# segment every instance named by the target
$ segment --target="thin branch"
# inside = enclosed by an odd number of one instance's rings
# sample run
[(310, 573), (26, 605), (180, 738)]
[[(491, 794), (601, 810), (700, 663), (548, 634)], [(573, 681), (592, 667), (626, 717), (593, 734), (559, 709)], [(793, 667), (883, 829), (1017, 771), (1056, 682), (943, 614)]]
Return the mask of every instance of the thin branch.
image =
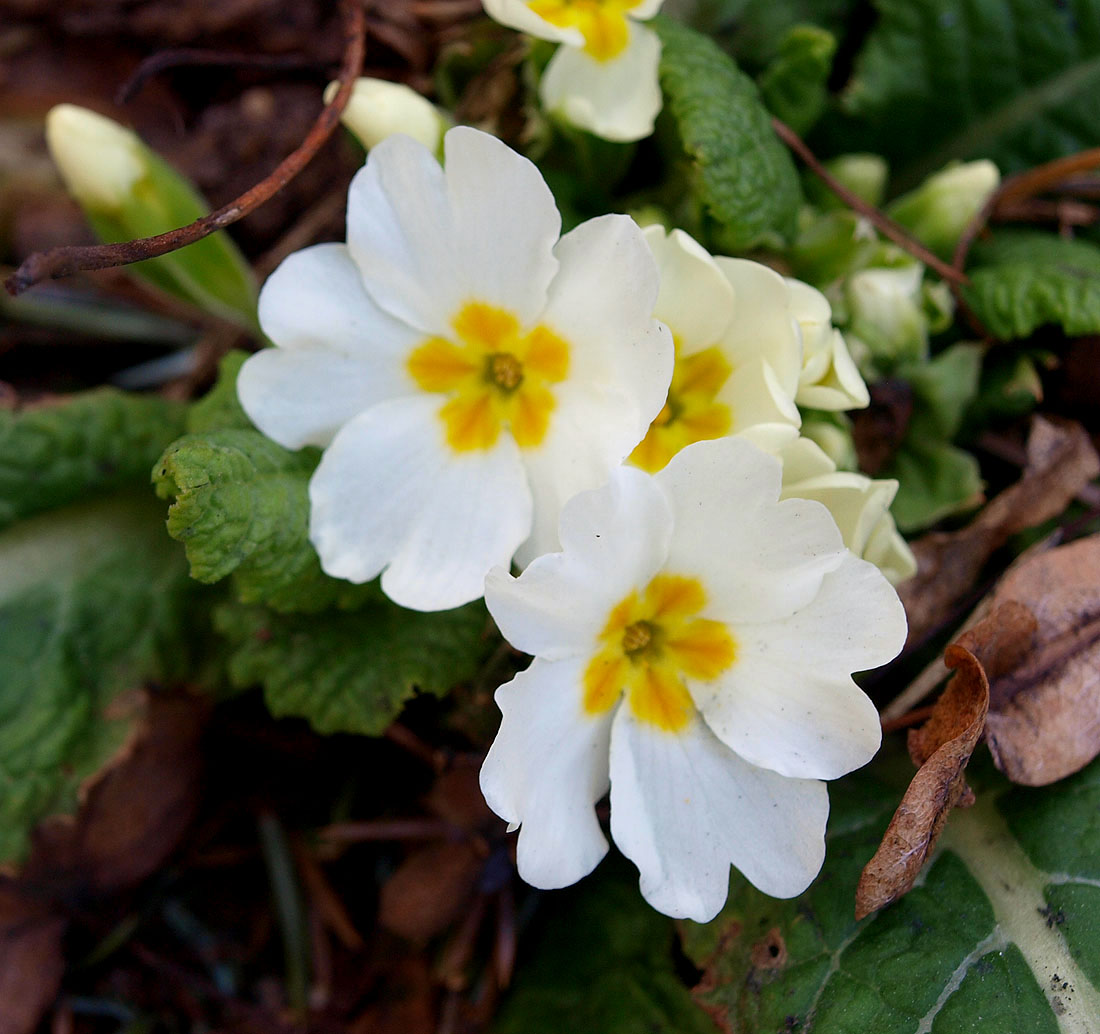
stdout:
[(361, 0), (341, 0), (345, 29), (345, 50), (339, 77), (340, 87), (330, 104), (324, 108), (300, 146), (285, 159), (270, 175), (230, 203), (186, 226), (151, 237), (115, 244), (63, 247), (33, 254), (4, 282), (9, 294), (18, 295), (40, 281), (71, 275), (77, 271), (110, 268), (160, 256), (182, 248), (234, 223), (267, 201), (297, 175), (316, 154), (334, 130), (351, 95), (352, 88), (362, 66), (365, 48), (365, 18)]
[(943, 279), (952, 283), (964, 284), (968, 282), (964, 274), (946, 263), (928, 249), (897, 223), (846, 187), (831, 175), (795, 131), (779, 120), (773, 117), (771, 121), (775, 132), (791, 150), (795, 152), (808, 168), (816, 175), (848, 206), (869, 220), (882, 234), (933, 270)]

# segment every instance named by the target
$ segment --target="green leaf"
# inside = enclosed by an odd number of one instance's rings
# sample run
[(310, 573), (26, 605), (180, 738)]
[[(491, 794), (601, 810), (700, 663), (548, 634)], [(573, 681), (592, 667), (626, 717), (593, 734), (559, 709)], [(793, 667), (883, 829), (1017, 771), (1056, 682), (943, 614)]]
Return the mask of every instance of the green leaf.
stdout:
[(142, 484), (151, 465), (169, 442), (183, 431), (183, 407), (155, 397), (132, 395), (106, 388), (69, 397), (61, 402), (37, 406), (17, 412), (0, 409), (0, 529), (23, 517), (96, 493), (111, 491), (131, 483)]
[(907, 534), (919, 531), (948, 516), (976, 507), (982, 500), (983, 483), (978, 462), (971, 454), (944, 441), (922, 441), (914, 436), (906, 441), (888, 466), (881, 472), (882, 476), (897, 479), (900, 486), (891, 507), (898, 528)]
[(968, 270), (972, 285), (964, 289), (964, 297), (984, 325), (1000, 340), (1025, 339), (1041, 326), (1056, 324), (1069, 336), (1100, 333), (1100, 248), (1086, 241), (1062, 239), (1051, 234), (1032, 231), (1001, 232), (990, 242), (975, 250), (973, 261), (976, 267)]
[(627, 874), (625, 866), (607, 862), (600, 872), (576, 889), (554, 894), (552, 913), (533, 945), (523, 944), (532, 956), (519, 967), (516, 983), (493, 1028), (494, 1034), (559, 1034), (565, 1031), (605, 1034), (714, 1034), (716, 1028), (677, 977), (673, 960), (673, 923), (647, 906), (639, 895), (636, 875)]
[(713, 236), (720, 250), (744, 251), (763, 243), (790, 239), (794, 233), (801, 193), (798, 177), (789, 153), (773, 132), (769, 116), (760, 99), (757, 87), (713, 41), (689, 28), (660, 15), (651, 22), (662, 41), (660, 75), (669, 110), (678, 127), (681, 143), (692, 166), (691, 191), (717, 225)]
[(432, 613), (406, 611), (383, 597), (374, 582), (369, 585), (374, 600), (356, 612), (331, 612), (321, 615), (278, 615), (257, 607), (226, 605), (215, 611), (215, 628), (228, 639), (233, 650), (229, 664), (230, 680), (241, 689), (262, 683), (269, 709), (277, 716), (303, 716), (321, 733), (345, 732), (379, 736), (394, 719), (415, 691), (440, 695), (474, 675), (486, 651), (488, 620), (483, 606), (477, 602), (451, 611)]
[[(256, 311), (257, 289), (251, 268), (225, 230), (219, 230), (184, 248), (126, 267), (163, 290), (253, 332), (258, 330)], [(146, 171), (116, 212), (84, 206), (85, 213), (98, 237), (108, 243), (155, 235), (187, 225), (209, 213), (209, 205), (187, 179), (151, 150), (141, 145)]]
[(905, 438), (901, 447), (880, 476), (899, 480), (899, 489), (891, 508), (899, 529), (907, 533), (920, 530), (947, 516), (970, 509), (980, 503), (983, 485), (977, 460), (969, 453), (951, 444), (961, 427), (968, 408), (977, 395), (982, 365), (982, 349), (976, 345), (960, 342), (926, 362), (903, 365), (896, 373), (912, 387), (914, 407)]
[(150, 499), (114, 498), (60, 510), (26, 520), (0, 535), (0, 863), (18, 863), (26, 854), (30, 831), (46, 816), (75, 812), (81, 787), (121, 749), (130, 734), (136, 713), (125, 705), (128, 694), (149, 681), (182, 677), (187, 665), (187, 600), (193, 588), (177, 549), (163, 535), (158, 506)]
[(706, 970), (712, 988), (701, 1000), (722, 1012), (731, 1031), (811, 1031), (815, 1034), (949, 1034), (971, 1030), (1013, 1034), (1050, 1034), (1093, 1030), (1100, 1010), (1097, 982), (1100, 954), (1100, 762), (1064, 783), (1041, 791), (1012, 787), (992, 772), (974, 808), (951, 813), (937, 854), (919, 886), (889, 908), (858, 923), (853, 918), (854, 891), (860, 871), (875, 849), (903, 789), (906, 763), (896, 749), (867, 769), (830, 786), (832, 809), (825, 867), (809, 891), (794, 901), (769, 900), (735, 875), (729, 904), (711, 925), (684, 924), (684, 950)]
[(764, 103), (773, 114), (802, 136), (818, 121), (825, 110), (828, 98), (827, 84), (836, 50), (836, 38), (829, 32), (811, 25), (796, 25), (783, 37), (778, 54), (759, 77), (759, 85)]
[(168, 512), (167, 533), (184, 544), (193, 578), (210, 584), (232, 574), (237, 597), (244, 603), (265, 603), (279, 611), (316, 612), (332, 606), (353, 607), (370, 595), (369, 589), (324, 575), (308, 536), (309, 502), (307, 484), (320, 455), (314, 448), (291, 452), (254, 430), (231, 429), (184, 436), (168, 447), (154, 469), (154, 483), (161, 498), (176, 497)]
[(981, 156), (993, 159), (1004, 173), (1015, 171), (1094, 145), (1100, 109), (1100, 0), (1068, 0), (1058, 3), (1029, 0), (875, 0), (880, 17), (856, 63), (855, 75), (844, 93), (844, 107), (857, 121), (839, 145), (844, 149), (871, 149), (910, 165), (900, 177), (902, 190), (911, 188), (952, 159)]

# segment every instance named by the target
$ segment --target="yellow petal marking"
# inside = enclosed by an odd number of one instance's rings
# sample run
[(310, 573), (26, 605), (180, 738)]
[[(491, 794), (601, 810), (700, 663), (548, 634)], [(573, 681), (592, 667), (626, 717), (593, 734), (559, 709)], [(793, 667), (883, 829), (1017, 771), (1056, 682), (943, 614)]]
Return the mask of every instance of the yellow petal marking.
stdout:
[(620, 56), (627, 47), (629, 40), (629, 31), (627, 13), (639, 5), (639, 0), (627, 4), (620, 0), (532, 0), (528, 7), (545, 21), (559, 28), (577, 29), (585, 39), (584, 51), (595, 60), (605, 62)]
[(629, 462), (652, 474), (664, 468), (674, 455), (687, 445), (698, 441), (715, 439), (728, 434), (732, 425), (732, 416), (729, 406), (714, 400), (732, 373), (732, 367), (717, 345), (687, 356), (681, 356), (678, 342), (672, 381), (665, 406), (651, 424), (646, 436), (629, 457)]
[(477, 300), (465, 303), (451, 321), (454, 338), (435, 336), (422, 341), (408, 356), (405, 367), (415, 383), (424, 391), (448, 396), (439, 411), (447, 443), (457, 453), (493, 448), (503, 430), (509, 429), (520, 448), (539, 447), (548, 431), (557, 399), (548, 386), (564, 380), (568, 373), (570, 353), (567, 342), (541, 323), (525, 333), (513, 313)]
[(681, 731), (690, 721), (695, 708), (683, 678), (707, 681), (717, 678), (736, 662), (736, 642), (725, 623), (696, 616), (706, 605), (705, 589), (697, 579), (663, 573), (653, 578), (642, 593), (631, 592), (613, 608), (599, 637), (600, 646), (585, 669), (583, 701), (586, 712), (595, 716), (611, 709), (623, 693), (636, 717), (667, 732)]

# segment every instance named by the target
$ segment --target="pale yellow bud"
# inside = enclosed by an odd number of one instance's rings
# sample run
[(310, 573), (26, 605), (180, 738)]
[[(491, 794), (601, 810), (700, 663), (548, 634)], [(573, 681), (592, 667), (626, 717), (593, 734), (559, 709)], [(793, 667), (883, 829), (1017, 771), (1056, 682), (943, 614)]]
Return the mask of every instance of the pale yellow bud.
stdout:
[(46, 139), (52, 157), (68, 190), (81, 205), (91, 209), (107, 212), (117, 211), (131, 194), (135, 185), (147, 172), (144, 147), (135, 134), (112, 120), (91, 110), (68, 104), (61, 104), (51, 109), (46, 118)]
[[(342, 122), (368, 151), (387, 137), (397, 133), (403, 133), (416, 139), (434, 153), (439, 150), (443, 135), (450, 126), (450, 121), (442, 111), (421, 95), (404, 84), (369, 78), (360, 78), (355, 82), (350, 100), (342, 115)], [(325, 102), (329, 102), (338, 89), (338, 83), (330, 83), (325, 92)]]

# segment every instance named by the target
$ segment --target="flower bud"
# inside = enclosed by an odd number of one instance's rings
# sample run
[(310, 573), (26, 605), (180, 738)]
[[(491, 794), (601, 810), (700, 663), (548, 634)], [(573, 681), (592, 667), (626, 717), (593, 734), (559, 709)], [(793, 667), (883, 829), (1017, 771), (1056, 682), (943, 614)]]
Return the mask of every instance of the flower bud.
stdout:
[(840, 470), (856, 470), (858, 466), (858, 459), (850, 427), (850, 422), (841, 414), (812, 412), (804, 415), (801, 431), (802, 436), (816, 444)]
[[(888, 165), (881, 156), (869, 153), (853, 153), (841, 155), (824, 163), (827, 171), (843, 186), (870, 205), (879, 206), (884, 198), (888, 174)], [(815, 180), (811, 188), (813, 199), (826, 208), (841, 208), (845, 205), (831, 190)]]
[(988, 159), (951, 165), (930, 177), (917, 189), (895, 200), (887, 210), (889, 215), (911, 231), (918, 239), (941, 257), (949, 258), (963, 231), (999, 184), (1000, 175), (996, 166)]
[[(368, 151), (387, 137), (396, 133), (403, 133), (416, 139), (434, 153), (438, 153), (441, 147), (443, 135), (452, 123), (443, 111), (405, 84), (365, 77), (355, 80), (350, 100), (341, 117), (343, 123)], [(327, 87), (324, 96), (327, 104), (338, 90), (338, 84), (334, 82)]]
[(60, 104), (51, 109), (46, 118), (46, 139), (52, 157), (69, 192), (84, 207), (105, 212), (117, 212), (131, 194), (136, 184), (146, 173), (145, 147), (134, 133), (108, 118), (93, 111), (70, 104)]
[[(207, 214), (210, 208), (191, 182), (145, 145), (134, 132), (95, 112), (69, 104), (55, 106), (46, 116), (47, 145), (69, 192), (80, 205), (99, 240), (109, 243), (141, 239), (185, 226)], [(256, 289), (251, 268), (224, 231), (218, 231), (175, 251), (131, 265), (129, 272), (172, 294), (251, 331), (259, 330), (256, 321)]]
[(923, 300), (921, 292), (923, 268), (916, 263), (896, 268), (876, 267), (862, 270), (850, 276), (846, 284), (846, 296), (850, 317), (846, 332), (849, 338), (857, 338), (866, 346), (874, 360), (888, 368), (903, 360), (921, 360), (926, 356), (928, 336), (927, 320), (922, 310)]

